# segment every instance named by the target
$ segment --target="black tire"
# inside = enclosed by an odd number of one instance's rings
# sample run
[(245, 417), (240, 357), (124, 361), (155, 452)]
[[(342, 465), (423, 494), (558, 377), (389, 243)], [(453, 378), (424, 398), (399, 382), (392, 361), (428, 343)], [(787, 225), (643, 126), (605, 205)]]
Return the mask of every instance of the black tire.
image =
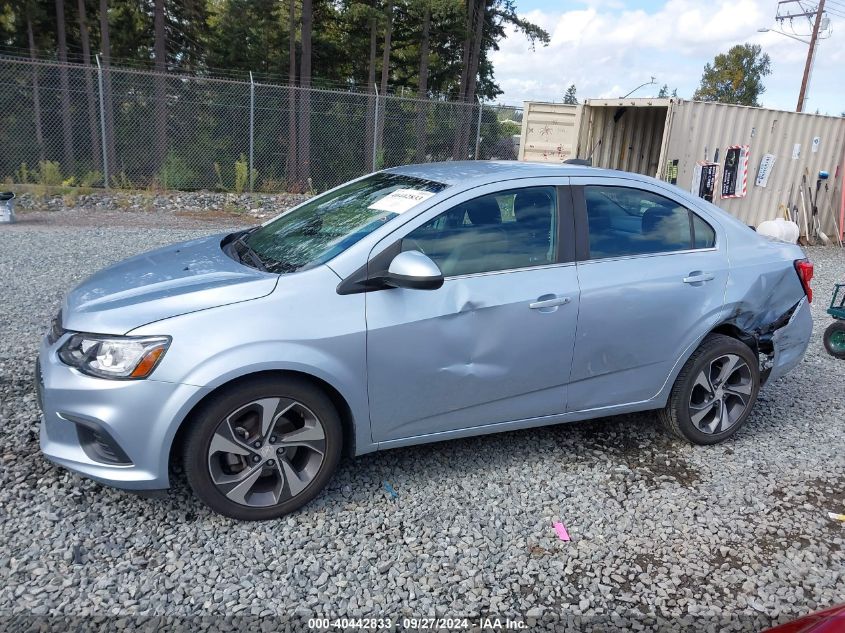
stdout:
[[(659, 411), (660, 422), (670, 434), (694, 444), (709, 445), (720, 442), (734, 435), (744, 423), (751, 411), (758, 395), (760, 386), (759, 362), (753, 351), (739, 340), (721, 334), (712, 334), (707, 336), (701, 344), (684, 365), (673, 386), (666, 407)], [(690, 411), (693, 389), (699, 389), (696, 382), (701, 372), (726, 355), (735, 355), (744, 360), (748, 369), (750, 393), (744, 409), (734, 422), (725, 429), (709, 433), (703, 432), (693, 423)]]
[(840, 339), (845, 336), (845, 321), (841, 320), (836, 320), (825, 329), (823, 340), (824, 346), (827, 352), (835, 358), (845, 360), (845, 347), (841, 344)]
[[(316, 497), (328, 483), (336, 470), (342, 452), (343, 434), (339, 416), (330, 398), (319, 388), (307, 380), (294, 377), (274, 376), (262, 376), (221, 390), (208, 398), (187, 422), (190, 426), (186, 434), (184, 445), (184, 467), (187, 479), (195, 494), (214, 511), (226, 516), (241, 520), (264, 520), (275, 519), (295, 511)], [(297, 401), (312, 411), (321, 425), (325, 436), (325, 444), (322, 462), (310, 482), (297, 494), (277, 504), (255, 507), (234, 502), (218, 489), (212, 478), (210, 460), (211, 443), (220, 424), (243, 406), (265, 398), (283, 398)], [(279, 473), (283, 469), (279, 460)]]

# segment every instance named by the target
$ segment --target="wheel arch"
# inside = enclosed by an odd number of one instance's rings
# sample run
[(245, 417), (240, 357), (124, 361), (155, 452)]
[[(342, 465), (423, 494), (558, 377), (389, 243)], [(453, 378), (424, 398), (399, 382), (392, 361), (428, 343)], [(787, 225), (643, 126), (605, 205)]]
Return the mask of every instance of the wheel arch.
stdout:
[(198, 410), (207, 402), (210, 397), (224, 389), (232, 388), (240, 384), (246, 383), (261, 377), (286, 377), (302, 379), (307, 381), (324, 391), (335, 407), (340, 418), (343, 435), (342, 454), (349, 457), (356, 455), (356, 439), (355, 435), (356, 425), (351, 406), (347, 400), (336, 387), (320, 377), (303, 371), (286, 369), (270, 369), (250, 372), (233, 378), (216, 386), (205, 394), (199, 401), (195, 403), (182, 419), (171, 442), (168, 454), (168, 468), (171, 472), (174, 466), (181, 463), (185, 437), (191, 421)]
[(759, 340), (754, 334), (741, 328), (734, 323), (729, 321), (725, 321), (711, 329), (702, 340), (711, 334), (721, 334), (740, 341), (747, 345), (755, 354), (759, 353)]
[(736, 323), (729, 321), (725, 321), (712, 329), (708, 334), (721, 334), (737, 340), (743, 343), (750, 348), (752, 352), (758, 360), (758, 367), (761, 387), (767, 383), (771, 369), (771, 365), (770, 361), (773, 350), (770, 338), (767, 338), (761, 341), (759, 334), (740, 327)]
[(727, 321), (714, 328), (710, 333), (722, 334), (738, 340), (748, 346), (757, 358), (761, 388), (768, 382), (772, 369), (775, 351), (772, 338), (772, 334), (778, 329), (787, 323), (797, 306), (793, 306), (790, 310), (768, 325), (762, 330), (751, 330), (738, 326), (735, 322)]
[[(759, 356), (760, 352), (757, 336), (728, 320), (724, 320), (714, 325), (686, 347), (680, 355), (657, 393), (651, 400), (657, 408), (665, 406), (672, 388), (686, 362), (711, 334), (721, 334), (737, 340), (748, 346), (754, 354)], [(760, 371), (761, 384), (765, 382), (765, 374), (761, 363)]]

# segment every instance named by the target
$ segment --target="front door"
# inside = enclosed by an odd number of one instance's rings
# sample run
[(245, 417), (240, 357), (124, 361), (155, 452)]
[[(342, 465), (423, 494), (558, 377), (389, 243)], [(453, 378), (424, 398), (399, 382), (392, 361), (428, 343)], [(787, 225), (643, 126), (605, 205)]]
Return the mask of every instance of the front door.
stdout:
[[(403, 235), (401, 250), (419, 249), (433, 259), (444, 273), (445, 283), (437, 290), (389, 289), (366, 294), (368, 383), (373, 440), (381, 442), (563, 413), (566, 407), (566, 385), (569, 377), (579, 300), (578, 282), (572, 255), (573, 228), (568, 187), (516, 187), (471, 197), (467, 193), (430, 212), (430, 219)], [(558, 200), (566, 199), (563, 227), (558, 212)]]

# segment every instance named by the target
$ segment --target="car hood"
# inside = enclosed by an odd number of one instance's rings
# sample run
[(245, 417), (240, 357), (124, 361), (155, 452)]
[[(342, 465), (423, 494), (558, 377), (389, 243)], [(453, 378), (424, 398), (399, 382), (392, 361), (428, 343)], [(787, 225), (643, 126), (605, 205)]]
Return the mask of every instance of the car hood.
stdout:
[(225, 234), (219, 234), (161, 248), (127, 259), (97, 272), (71, 291), (65, 299), (62, 310), (62, 327), (67, 330), (108, 334), (122, 334), (147, 323), (191, 312), (262, 297), (272, 292), (279, 276), (245, 266), (226, 255), (220, 246)]

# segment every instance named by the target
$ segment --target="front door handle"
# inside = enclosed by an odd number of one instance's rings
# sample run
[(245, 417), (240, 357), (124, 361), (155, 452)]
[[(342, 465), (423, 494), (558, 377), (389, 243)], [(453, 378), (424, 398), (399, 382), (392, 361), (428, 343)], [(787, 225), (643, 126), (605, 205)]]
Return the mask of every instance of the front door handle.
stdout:
[(715, 274), (696, 271), (684, 278), (683, 277), (683, 282), (687, 284), (692, 284), (701, 283), (715, 279)]
[(529, 304), (529, 309), (540, 309), (554, 307), (566, 304), (571, 301), (571, 297), (561, 297), (559, 296), (546, 299), (540, 298), (536, 301)]

